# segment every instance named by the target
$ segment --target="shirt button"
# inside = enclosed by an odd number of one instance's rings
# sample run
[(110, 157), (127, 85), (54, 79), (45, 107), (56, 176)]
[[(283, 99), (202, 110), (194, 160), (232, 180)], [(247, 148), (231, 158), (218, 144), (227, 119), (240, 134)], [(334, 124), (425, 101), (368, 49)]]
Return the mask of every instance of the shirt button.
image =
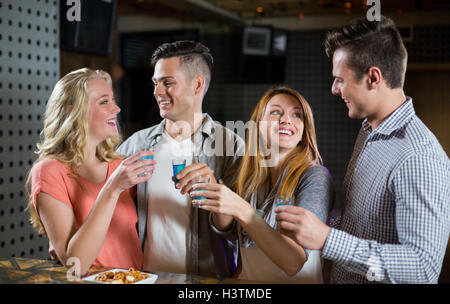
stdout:
[(371, 144), (371, 142), (369, 142), (368, 141), (367, 146), (370, 146)]

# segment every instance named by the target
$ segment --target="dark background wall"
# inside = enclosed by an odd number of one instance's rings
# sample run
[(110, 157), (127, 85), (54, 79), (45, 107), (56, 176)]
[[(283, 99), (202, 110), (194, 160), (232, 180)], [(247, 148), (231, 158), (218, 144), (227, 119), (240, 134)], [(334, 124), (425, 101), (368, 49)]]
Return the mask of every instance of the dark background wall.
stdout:
[[(330, 171), (335, 181), (336, 195), (336, 208), (340, 209), (341, 205), (342, 183), (348, 161), (353, 150), (353, 145), (362, 121), (349, 119), (347, 115), (348, 111), (342, 99), (331, 94), (332, 76), (332, 61), (325, 55), (323, 44), (327, 30), (312, 30), (310, 31), (292, 31), (289, 36), (287, 58), (285, 69), (285, 81), (281, 83), (268, 83), (258, 84), (240, 83), (238, 70), (240, 51), (240, 34), (204, 35), (199, 37), (211, 50), (216, 62), (212, 83), (204, 102), (204, 110), (212, 115), (214, 119), (222, 122), (240, 120), (247, 121), (254, 107), (260, 98), (269, 87), (282, 83), (299, 91), (310, 103), (314, 115), (319, 148), (325, 165)], [(405, 83), (405, 92), (412, 97), (418, 114), (429, 126), (441, 142), (448, 154), (450, 151), (450, 144), (448, 140), (449, 122), (443, 118), (436, 119), (438, 113), (444, 113), (440, 116), (450, 116), (449, 97), (446, 93), (445, 77), (450, 71), (440, 71), (441, 86), (436, 78), (433, 82), (435, 87), (432, 91), (426, 81), (425, 72), (419, 68), (408, 70)], [(414, 39), (410, 42), (405, 42), (409, 55), (409, 61), (413, 68), (419, 63), (431, 63), (439, 66), (439, 62), (450, 62), (450, 26), (425, 26), (414, 28)], [(437, 90), (443, 97), (434, 96)], [(434, 103), (439, 105), (440, 108), (430, 106)], [(436, 74), (428, 70), (428, 74)]]
[[(348, 119), (345, 105), (340, 98), (334, 97), (331, 93), (332, 78), (331, 73), (331, 62), (323, 52), (323, 41), (327, 31), (299, 31), (290, 33), (285, 70), (285, 81), (281, 83), (244, 84), (238, 83), (239, 75), (228, 70), (239, 65), (239, 53), (240, 49), (232, 47), (234, 41), (240, 42), (240, 38), (232, 34), (221, 36), (205, 36), (200, 38), (214, 53), (216, 64), (212, 85), (204, 101), (204, 110), (223, 123), (228, 120), (239, 120), (248, 121), (254, 107), (264, 93), (269, 87), (282, 84), (297, 90), (304, 96), (311, 105), (314, 115), (319, 148), (324, 161), (324, 165), (331, 171), (336, 183), (337, 198), (340, 198), (342, 179), (345, 173), (346, 163), (352, 151), (354, 139), (360, 126), (359, 122)], [(340, 205), (339, 199), (336, 205)], [(235, 55), (229, 57), (230, 53)]]

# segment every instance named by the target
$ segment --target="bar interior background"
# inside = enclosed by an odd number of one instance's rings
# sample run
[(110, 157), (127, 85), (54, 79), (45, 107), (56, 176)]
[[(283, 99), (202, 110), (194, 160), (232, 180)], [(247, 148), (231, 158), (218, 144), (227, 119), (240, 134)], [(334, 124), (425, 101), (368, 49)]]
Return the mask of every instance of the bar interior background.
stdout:
[[(159, 112), (152, 94), (150, 55), (160, 43), (181, 39), (196, 39), (210, 48), (215, 60), (212, 82), (204, 101), (204, 111), (223, 124), (227, 121), (248, 120), (252, 109), (267, 88), (282, 83), (300, 91), (311, 104), (315, 117), (319, 147), (326, 166), (333, 175), (337, 194), (336, 211), (341, 207), (342, 181), (360, 123), (349, 119), (343, 101), (331, 94), (331, 61), (323, 52), (323, 39), (328, 31), (366, 13), (365, 1), (323, 0), (284, 1), (272, 0), (255, 1), (193, 0), (97, 0), (81, 1), (80, 22), (68, 22), (67, 12), (72, 7), (64, 1), (34, 0), (0, 0), (0, 257), (12, 256), (48, 259), (48, 239), (36, 233), (29, 223), (26, 208), (25, 178), (36, 157), (34, 153), (42, 126), (46, 102), (57, 80), (70, 71), (83, 67), (104, 69), (113, 75), (115, 91), (122, 109), (120, 120), (122, 132), (125, 138), (137, 130), (160, 122)], [(450, 153), (450, 2), (446, 0), (411, 0), (407, 1), (381, 0), (381, 13), (394, 19), (401, 30), (409, 55), (405, 87), (407, 95), (412, 96), (417, 114), (434, 133), (448, 154)], [(261, 29), (269, 35), (269, 49), (264, 48), (260, 35), (253, 46), (266, 55), (247, 55), (244, 50), (244, 32), (253, 33), (249, 27)], [(450, 254), (448, 248), (439, 283), (450, 283)]]

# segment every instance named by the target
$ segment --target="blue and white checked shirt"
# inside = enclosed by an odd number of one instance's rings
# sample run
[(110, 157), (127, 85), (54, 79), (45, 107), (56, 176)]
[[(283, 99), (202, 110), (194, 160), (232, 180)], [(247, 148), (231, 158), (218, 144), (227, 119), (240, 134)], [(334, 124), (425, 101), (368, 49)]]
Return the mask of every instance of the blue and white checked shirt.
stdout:
[(367, 283), (372, 282), (395, 283), (437, 283), (446, 249), (450, 227), (450, 163), (446, 154), (433, 134), (415, 114), (411, 97), (373, 131), (365, 120), (357, 138), (344, 181), (344, 203), (340, 230), (332, 228), (322, 251), (323, 257), (334, 261), (331, 274), (331, 283)]

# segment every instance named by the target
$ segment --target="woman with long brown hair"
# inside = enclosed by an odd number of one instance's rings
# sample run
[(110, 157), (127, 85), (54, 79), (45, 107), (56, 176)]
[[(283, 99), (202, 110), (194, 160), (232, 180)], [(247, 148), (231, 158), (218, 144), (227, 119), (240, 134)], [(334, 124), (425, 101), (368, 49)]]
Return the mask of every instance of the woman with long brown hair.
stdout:
[(313, 117), (310, 106), (301, 94), (287, 86), (268, 90), (257, 104), (251, 117), (250, 129), (247, 135), (246, 150), (233, 191), (223, 185), (215, 184), (196, 184), (190, 194), (193, 198), (193, 204), (205, 210), (211, 211), (210, 222), (216, 232), (231, 240), (239, 239), (240, 269), (239, 278), (258, 281), (318, 283), (322, 281), (322, 273), (321, 260), (319, 251), (304, 249), (288, 237), (277, 230), (274, 210), (277, 206), (277, 200), (291, 198), (291, 203), (304, 208), (314, 213), (325, 223), (334, 198), (334, 189), (330, 174), (323, 165), (317, 146)]

